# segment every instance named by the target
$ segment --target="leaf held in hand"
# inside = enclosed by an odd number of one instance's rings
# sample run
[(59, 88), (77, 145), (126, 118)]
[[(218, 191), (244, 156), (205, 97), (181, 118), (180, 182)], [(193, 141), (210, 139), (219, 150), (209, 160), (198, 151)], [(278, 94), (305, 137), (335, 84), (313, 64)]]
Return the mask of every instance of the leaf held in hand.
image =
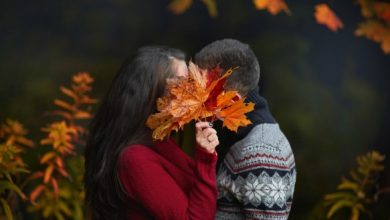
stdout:
[(236, 101), (237, 95), (237, 91), (224, 91), (224, 85), (227, 78), (233, 73), (233, 69), (229, 69), (220, 77), (222, 70), (218, 67), (208, 71), (208, 74), (203, 74), (196, 65), (190, 62), (189, 67), (189, 72), (188, 77), (179, 79), (167, 79), (167, 88), (168, 94), (163, 97), (158, 98), (156, 102), (158, 112), (149, 116), (147, 120), (146, 125), (153, 130), (152, 138), (156, 140), (162, 140), (174, 130), (177, 131), (182, 128), (186, 124), (193, 120), (206, 120), (210, 117), (214, 119), (220, 119), (224, 121), (224, 126), (234, 131), (240, 126), (245, 126), (251, 123), (246, 117), (245, 113), (253, 110), (254, 103), (246, 104), (241, 100)]

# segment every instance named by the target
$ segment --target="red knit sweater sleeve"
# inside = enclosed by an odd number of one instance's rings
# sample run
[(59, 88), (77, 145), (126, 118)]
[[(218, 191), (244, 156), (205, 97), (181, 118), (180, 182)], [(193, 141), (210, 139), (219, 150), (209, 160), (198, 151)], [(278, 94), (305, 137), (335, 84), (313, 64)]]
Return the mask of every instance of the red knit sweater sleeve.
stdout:
[(196, 176), (191, 192), (187, 194), (178, 186), (174, 180), (161, 164), (160, 158), (145, 146), (132, 146), (131, 149), (124, 151), (120, 161), (122, 169), (122, 182), (128, 190), (130, 195), (136, 200), (141, 203), (148, 212), (157, 219), (177, 220), (194, 219), (210, 220), (215, 218), (217, 194), (218, 194), (215, 177), (215, 169), (217, 157), (216, 154), (210, 154), (197, 148), (194, 159), (195, 161), (194, 172)]

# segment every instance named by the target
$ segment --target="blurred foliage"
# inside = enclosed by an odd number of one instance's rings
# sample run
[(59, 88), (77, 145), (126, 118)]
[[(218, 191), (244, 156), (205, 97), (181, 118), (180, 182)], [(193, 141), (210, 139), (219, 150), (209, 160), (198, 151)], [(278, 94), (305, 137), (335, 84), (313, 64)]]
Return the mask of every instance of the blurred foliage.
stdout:
[(20, 122), (9, 119), (7, 119), (4, 123), (0, 124), (0, 198), (1, 206), (0, 217), (5, 216), (9, 220), (13, 220), (13, 211), (18, 202), (16, 196), (18, 196), (24, 200), (28, 199), (22, 191), (21, 173), (29, 173), (28, 167), (22, 159), (21, 154), (24, 153), (26, 147), (33, 147), (34, 143), (30, 140), (26, 138), (27, 131)]
[(365, 19), (359, 26), (355, 32), (355, 36), (363, 36), (373, 41), (381, 44), (381, 48), (386, 54), (390, 54), (390, 4), (389, 2), (369, 0), (357, 0), (361, 8), (361, 14)]
[[(184, 13), (184, 12), (190, 8), (193, 3), (193, 0), (171, 0), (173, 1), (169, 4), (169, 8), (173, 13), (178, 14)], [(213, 17), (216, 17), (218, 14), (216, 2), (216, 0), (201, 0), (202, 3), (207, 7), (209, 15)]]
[(89, 74), (84, 72), (73, 75), (71, 86), (70, 88), (62, 86), (60, 88), (61, 92), (71, 99), (71, 103), (55, 98), (54, 103), (62, 109), (53, 111), (52, 114), (60, 116), (63, 120), (54, 122), (41, 130), (48, 135), (39, 143), (51, 146), (51, 148), (41, 156), (39, 161), (44, 167), (42, 171), (37, 171), (31, 174), (28, 180), (35, 180), (36, 185), (30, 194), (30, 200), (33, 204), (27, 208), (32, 212), (40, 212), (43, 218), (67, 219), (66, 217), (78, 220), (85, 218), (82, 210), (84, 209), (84, 194), (82, 178), (84, 171), (83, 155), (77, 152), (75, 148), (82, 148), (84, 144), (83, 138), (85, 137), (87, 130), (79, 121), (91, 119), (92, 105), (96, 103), (97, 99), (92, 99), (89, 95), (92, 89), (91, 86), (94, 80)]
[[(355, 31), (355, 36), (363, 36), (373, 41), (381, 44), (381, 48), (386, 54), (390, 54), (390, 3), (384, 2), (380, 0), (357, 0), (357, 1), (361, 8), (361, 14), (365, 19)], [(327, 4), (322, 3), (315, 5), (314, 17), (319, 24), (325, 25), (334, 32), (343, 27), (343, 23), (335, 14)], [(266, 10), (273, 15), (276, 15), (283, 11), (288, 15), (292, 14), (284, 0), (253, 0), (253, 3), (256, 9), (261, 10)], [(173, 0), (169, 6), (169, 8), (174, 14), (179, 14), (183, 13), (190, 8), (193, 0)], [(217, 16), (217, 6), (215, 0), (202, 0), (206, 5), (209, 11), (210, 16), (215, 17)]]
[[(289, 15), (291, 14), (291, 13), (287, 5), (284, 0), (253, 0), (253, 3), (257, 10), (265, 10), (269, 11), (272, 15), (275, 15), (283, 11), (284, 12)], [(193, 0), (172, 0), (169, 6), (169, 8), (173, 13), (177, 14), (181, 14), (188, 10), (191, 6), (193, 4)], [(207, 8), (210, 15), (210, 16), (215, 17), (218, 15), (217, 5), (216, 0), (201, 0), (205, 5)]]
[(358, 167), (354, 170), (350, 171), (350, 178), (342, 177), (341, 182), (337, 187), (338, 191), (334, 193), (328, 194), (324, 198), (326, 206), (330, 206), (327, 213), (327, 218), (330, 219), (343, 208), (348, 208), (350, 211), (350, 220), (358, 220), (364, 214), (369, 215), (372, 219), (372, 211), (371, 213), (372, 206), (376, 204), (380, 195), (385, 192), (390, 192), (390, 186), (386, 188), (380, 188), (378, 180), (379, 173), (384, 170), (383, 161), (385, 160), (385, 156), (376, 151), (371, 151), (364, 155), (357, 156), (357, 161)]

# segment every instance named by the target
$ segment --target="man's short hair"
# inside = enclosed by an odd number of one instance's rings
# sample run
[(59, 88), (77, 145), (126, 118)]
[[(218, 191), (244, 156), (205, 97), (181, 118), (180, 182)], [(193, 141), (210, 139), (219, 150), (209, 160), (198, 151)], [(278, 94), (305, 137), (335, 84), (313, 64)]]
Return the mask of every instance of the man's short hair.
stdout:
[(231, 90), (236, 90), (243, 96), (247, 95), (249, 91), (255, 88), (258, 84), (260, 77), (260, 67), (256, 56), (248, 44), (245, 44), (237, 40), (231, 39), (225, 39), (212, 42), (200, 50), (195, 56), (195, 62), (201, 69), (210, 69), (214, 68), (218, 65), (225, 71), (231, 68), (238, 67), (228, 79), (225, 84), (225, 88)]

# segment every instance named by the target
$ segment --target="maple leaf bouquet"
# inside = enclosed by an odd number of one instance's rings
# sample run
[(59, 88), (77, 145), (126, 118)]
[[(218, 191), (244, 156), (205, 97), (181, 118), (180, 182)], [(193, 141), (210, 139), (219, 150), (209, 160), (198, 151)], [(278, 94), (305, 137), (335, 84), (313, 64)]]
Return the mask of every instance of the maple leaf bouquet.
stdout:
[(162, 140), (174, 130), (177, 131), (185, 125), (193, 120), (198, 121), (207, 121), (212, 122), (216, 120), (223, 120), (223, 126), (233, 131), (237, 132), (238, 127), (250, 125), (251, 121), (247, 119), (245, 114), (254, 110), (254, 103), (244, 103), (244, 99), (239, 96), (237, 92), (233, 90), (225, 91), (224, 86), (227, 78), (232, 74), (234, 69), (229, 69), (222, 75), (222, 69), (218, 66), (202, 74), (200, 70), (194, 63), (190, 62), (188, 70), (188, 76), (183, 78), (175, 78), (167, 79), (167, 91), (166, 95), (157, 99), (157, 113), (150, 115), (147, 120), (146, 125), (153, 130), (152, 136), (154, 140)]

